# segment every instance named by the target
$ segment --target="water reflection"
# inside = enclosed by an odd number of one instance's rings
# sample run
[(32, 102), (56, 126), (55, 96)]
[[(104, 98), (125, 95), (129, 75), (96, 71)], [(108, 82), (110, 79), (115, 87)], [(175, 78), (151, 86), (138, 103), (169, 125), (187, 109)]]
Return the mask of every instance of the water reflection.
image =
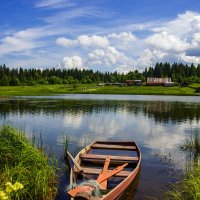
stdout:
[[(183, 141), (185, 137), (184, 133), (187, 128), (197, 126), (200, 115), (200, 104), (191, 102), (192, 103), (176, 102), (150, 101), (104, 101), (68, 100), (14, 100), (2, 101), (0, 104), (1, 121), (4, 123), (8, 121), (27, 124), (45, 129), (49, 128), (56, 131), (51, 137), (56, 137), (58, 130), (64, 133), (69, 131), (72, 132), (75, 140), (81, 137), (87, 138), (87, 136), (93, 140), (98, 139), (116, 139), (127, 140), (127, 138), (133, 138), (150, 147), (155, 146), (160, 149), (169, 148), (169, 149)], [(59, 142), (59, 137), (54, 139)], [(168, 145), (166, 146), (166, 141)]]
[[(84, 95), (82, 99), (60, 99), (53, 98), (49, 99), (45, 98), (41, 99), (21, 98), (17, 99), (2, 99), (0, 102), (0, 124), (8, 123), (22, 129), (29, 135), (42, 133), (45, 144), (49, 145), (58, 158), (60, 158), (62, 151), (63, 136), (67, 134), (70, 138), (70, 151), (76, 153), (76, 149), (95, 140), (135, 140), (139, 144), (142, 151), (143, 159), (139, 187), (136, 193), (136, 198), (140, 199), (145, 196), (159, 196), (162, 187), (168, 182), (173, 179), (167, 175), (159, 174), (163, 167), (153, 155), (158, 152), (164, 154), (173, 153), (173, 158), (177, 164), (181, 162), (183, 156), (181, 152), (177, 152), (177, 147), (184, 143), (185, 139), (192, 128), (200, 129), (199, 121), (200, 115), (200, 104), (195, 97), (187, 97), (185, 103), (181, 97), (170, 100), (168, 96), (166, 102), (164, 99), (158, 100), (151, 96), (145, 96), (146, 99), (130, 98), (114, 100), (116, 96), (107, 100), (105, 94), (104, 98), (99, 100), (98, 94), (96, 99), (85, 99)], [(166, 169), (168, 166), (164, 166)]]
[(105, 100), (101, 101), (97, 100), (82, 100), (81, 102), (78, 100), (19, 100), (13, 100), (1, 101), (0, 104), (1, 116), (5, 116), (6, 114), (13, 113), (22, 115), (26, 113), (31, 114), (29, 113), (36, 114), (43, 113), (46, 115), (51, 115), (67, 113), (77, 114), (94, 113), (104, 113), (106, 114), (111, 112), (116, 113), (128, 113), (137, 115), (141, 114), (149, 118), (153, 118), (154, 121), (164, 123), (175, 122), (173, 123), (182, 122), (187, 120), (194, 121), (192, 120), (199, 121), (200, 117), (200, 103), (194, 102), (180, 102), (158, 101), (117, 101)]

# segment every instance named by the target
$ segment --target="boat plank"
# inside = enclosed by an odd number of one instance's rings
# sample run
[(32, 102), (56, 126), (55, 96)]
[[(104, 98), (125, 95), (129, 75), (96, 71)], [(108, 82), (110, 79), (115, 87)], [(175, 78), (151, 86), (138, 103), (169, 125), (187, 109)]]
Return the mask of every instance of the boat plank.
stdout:
[[(139, 157), (135, 157), (123, 156), (110, 156), (111, 162), (114, 161), (129, 162), (134, 162), (139, 161)], [(95, 159), (100, 160), (101, 160), (105, 161), (108, 156), (109, 155), (105, 155), (89, 154), (81, 154), (80, 157), (83, 161), (86, 160), (90, 159), (93, 160), (91, 159), (97, 160)]]
[(98, 149), (111, 149), (116, 150), (114, 149), (119, 150), (137, 150), (136, 146), (129, 146), (121, 145), (113, 144), (115, 145), (111, 144), (101, 144), (95, 143), (90, 147)]
[[(98, 175), (102, 173), (102, 169), (93, 168), (89, 168), (83, 167), (83, 172), (81, 173), (85, 174)], [(113, 176), (117, 177), (128, 177), (131, 173), (131, 171), (127, 171), (123, 170), (124, 171), (121, 171)], [(75, 173), (79, 173), (78, 169), (75, 167), (74, 166), (74, 171)], [(113, 170), (109, 170), (106, 172), (110, 172)]]
[(124, 142), (111, 141), (113, 142), (109, 141), (97, 141), (94, 143), (103, 144), (110, 144), (117, 145), (115, 144), (119, 145), (130, 146), (135, 145), (135, 142), (123, 141)]

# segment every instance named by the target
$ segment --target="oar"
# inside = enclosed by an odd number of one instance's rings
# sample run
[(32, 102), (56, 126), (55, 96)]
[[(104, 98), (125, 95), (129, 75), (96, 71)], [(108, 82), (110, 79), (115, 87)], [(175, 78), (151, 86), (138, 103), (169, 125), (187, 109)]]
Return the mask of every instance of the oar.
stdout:
[[(105, 161), (103, 169), (101, 174), (98, 176), (97, 181), (97, 182), (103, 177), (106, 175), (109, 167), (110, 161), (111, 156), (109, 155), (106, 159), (106, 161)], [(101, 187), (102, 190), (106, 190), (107, 188), (107, 178), (106, 180), (100, 183)]]
[(122, 165), (117, 167), (111, 171), (105, 174), (102, 175), (104, 176), (100, 176), (97, 180), (97, 181), (99, 184), (103, 182), (116, 174), (123, 170), (128, 164), (129, 163), (126, 163)]
[(83, 169), (79, 164), (69, 152), (68, 150), (67, 153), (70, 158), (73, 162), (76, 167), (81, 174), (83, 171)]

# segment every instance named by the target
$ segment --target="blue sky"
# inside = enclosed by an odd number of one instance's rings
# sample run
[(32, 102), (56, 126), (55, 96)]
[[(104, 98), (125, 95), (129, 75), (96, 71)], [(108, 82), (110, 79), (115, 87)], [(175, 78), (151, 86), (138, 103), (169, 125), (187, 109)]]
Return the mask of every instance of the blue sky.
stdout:
[(16, 0), (8, 1), (0, 0), (0, 26), (1, 30), (0, 35), (0, 56), (1, 64), (5, 64), (10, 67), (43, 68), (49, 67), (70, 68), (76, 67), (82, 69), (84, 68), (103, 71), (111, 71), (126, 72), (137, 69), (141, 71), (146, 67), (152, 66), (157, 62), (175, 62), (192, 63), (196, 64), (200, 63), (200, 2), (193, 0), (175, 0), (171, 1), (151, 0), (76, 0)]

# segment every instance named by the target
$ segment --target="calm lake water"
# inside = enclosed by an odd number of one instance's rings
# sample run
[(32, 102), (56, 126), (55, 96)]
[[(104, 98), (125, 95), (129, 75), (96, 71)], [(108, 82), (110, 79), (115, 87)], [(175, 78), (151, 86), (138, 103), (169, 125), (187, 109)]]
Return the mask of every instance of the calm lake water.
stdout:
[[(190, 137), (192, 131), (196, 130), (200, 131), (200, 126), (199, 122), (200, 116), (200, 97), (184, 97), (162, 96), (111, 95), (110, 95), (59, 95), (61, 96), (35, 97), (18, 97), (7, 99), (0, 99), (0, 124), (10, 124), (25, 131), (28, 136), (35, 135), (39, 138), (40, 134), (46, 148), (46, 152), (53, 152), (59, 160), (60, 167), (64, 169), (65, 164), (62, 157), (63, 153), (63, 137), (67, 135), (70, 139), (69, 150), (74, 155), (84, 146), (96, 140), (117, 140), (124, 141), (135, 140), (141, 149), (142, 153), (142, 166), (136, 190), (129, 192), (131, 194), (125, 199), (142, 199), (161, 198), (163, 192), (170, 182), (174, 182), (178, 180), (178, 176), (184, 164), (184, 154), (179, 151), (179, 146), (185, 142), (186, 138)], [(63, 170), (60, 180), (60, 189), (58, 199), (68, 199), (65, 189), (69, 183), (68, 174)]]

